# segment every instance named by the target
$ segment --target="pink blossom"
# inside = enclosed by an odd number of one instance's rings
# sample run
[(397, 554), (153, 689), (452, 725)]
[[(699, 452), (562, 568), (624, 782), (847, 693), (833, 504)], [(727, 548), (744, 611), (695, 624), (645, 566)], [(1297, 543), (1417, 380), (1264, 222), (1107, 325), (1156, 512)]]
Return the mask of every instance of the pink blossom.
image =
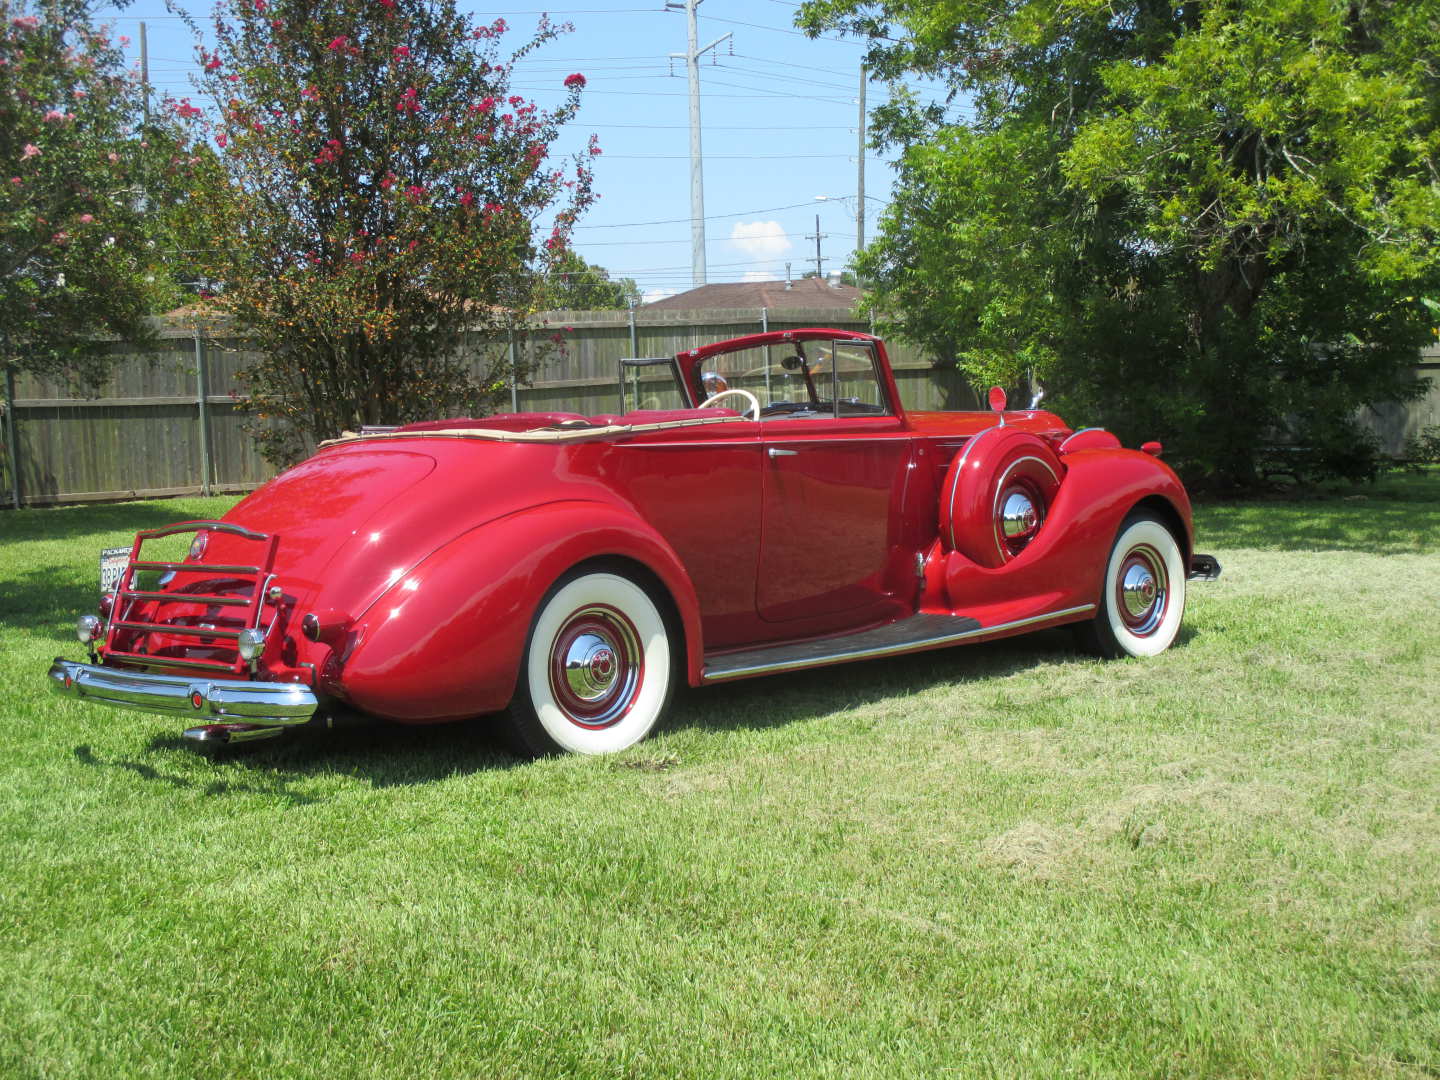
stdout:
[(508, 25), (503, 18), (498, 18), (488, 27), (479, 27), (474, 31), (472, 36), (478, 40), (492, 38), (496, 37), (504, 33), (508, 30)]
[(405, 45), (399, 45), (394, 48), (393, 53), (394, 57), (398, 59), (409, 58), (411, 51), (409, 47)]
[(118, 153), (112, 151), (107, 154), (108, 161), (113, 164), (118, 163), (120, 159)]
[(24, 183), (20, 177), (13, 177), (10, 180), (11, 185), (20, 186)]
[(63, 246), (63, 245), (67, 244), (70, 238), (68, 232), (61, 230), (53, 235), (52, 240), (55, 244)]
[(496, 102), (494, 97), (488, 96), (481, 100), (475, 108), (480, 112), (487, 112), (494, 109)]
[(418, 111), (418, 97), (416, 87), (410, 86), (403, 92), (400, 102), (396, 105), (397, 112), (408, 113), (414, 113)]
[(467, 209), (471, 208), (475, 202), (475, 198), (472, 192), (466, 191), (461, 195), (460, 202), (461, 206)]
[(379, 181), (379, 187), (383, 190), (387, 190), (395, 184), (397, 177), (393, 172), (387, 172), (385, 176)]
[(89, 213), (85, 213), (79, 216), (78, 221), (83, 224), (89, 224), (94, 222), (94, 215)]
[(572, 73), (564, 79), (564, 86), (568, 89), (577, 89), (585, 87), (587, 81), (584, 75), (579, 73)]
[(22, 160), (37, 156), (40, 152), (38, 147), (31, 143), (26, 143), (23, 149), (22, 156)]
[(129, 46), (132, 40), (127, 36), (122, 35), (118, 39), (119, 45), (123, 47)]
[(363, 261), (366, 256), (360, 252), (352, 252), (349, 256), (351, 261), (357, 264)]
[(222, 65), (221, 59), (217, 56), (212, 56), (204, 66), (205, 71), (209, 72), (213, 72), (219, 69)]
[(44, 122), (51, 123), (64, 121), (66, 115), (62, 111), (55, 109), (50, 109), (43, 115)]
[(15, 28), (23, 30), (33, 30), (38, 29), (40, 25), (39, 17), (32, 15), (13, 18), (10, 24)]
[(407, 250), (412, 252), (418, 247), (419, 241), (413, 238), (407, 245)]
[(405, 189), (405, 195), (413, 202), (418, 202), (425, 196), (426, 190), (424, 186), (418, 185), (411, 185)]
[(228, 138), (225, 133), (221, 133), (216, 136), (216, 143), (221, 149), (225, 149), (228, 143)]
[(320, 96), (315, 86), (311, 85), (301, 91), (301, 97), (314, 101), (320, 101)]
[(254, 10), (258, 13), (263, 13), (267, 7), (267, 0), (254, 0)]
[[(341, 52), (345, 50), (348, 44), (348, 37), (343, 35), (335, 37), (328, 46), (329, 51)], [(257, 0), (257, 2), (263, 2), (263, 0)]]

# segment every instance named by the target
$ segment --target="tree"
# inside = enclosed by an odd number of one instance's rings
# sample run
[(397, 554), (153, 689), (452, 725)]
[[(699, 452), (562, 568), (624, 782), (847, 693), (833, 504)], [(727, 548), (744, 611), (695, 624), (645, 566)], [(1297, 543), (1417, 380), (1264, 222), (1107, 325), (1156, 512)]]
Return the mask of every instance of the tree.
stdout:
[[(478, 26), (449, 0), (347, 0), (317, 8), (305, 0), (226, 0), (215, 23), (215, 51), (202, 51), (203, 85), (219, 110), (212, 129), (224, 182), (196, 188), (209, 230), (207, 273), (221, 284), (221, 303), (247, 331), (264, 357), (245, 372), (264, 450), (275, 461), (294, 460), (307, 442), (366, 424), (387, 424), (462, 412), (479, 413), (501, 395), (509, 368), (502, 348), (476, 360), (462, 349), (467, 332), (493, 339), (524, 323), (542, 295), (540, 278), (566, 251), (571, 226), (592, 198), (587, 154), (561, 168), (547, 163), (560, 127), (576, 113), (585, 78), (577, 73), (564, 78), (565, 103), (543, 110), (510, 91), (513, 63), (564, 30), (545, 21), (511, 56), (499, 54), (505, 20)], [(199, 108), (182, 99), (176, 111), (202, 123)]]
[(124, 71), (123, 54), (92, 21), (88, 4), (79, 0), (46, 0), (34, 7), (0, 0), (0, 251), (0, 360), (10, 366), (39, 373), (93, 379), (101, 373), (108, 348), (100, 335), (115, 335), (140, 343), (150, 338), (145, 318), (167, 295), (154, 269), (166, 245), (166, 205), (175, 197), (177, 173), (188, 171), (190, 158), (173, 128), (160, 122), (142, 132), (142, 87)]
[(1113, 427), (1127, 438), (1163, 436), (1193, 472), (1222, 485), (1253, 484), (1261, 445), (1282, 439), (1313, 448), (1331, 470), (1364, 469), (1364, 442), (1350, 418), (1360, 404), (1414, 393), (1408, 371), (1429, 319), (1420, 300), (1437, 289), (1440, 143), (1436, 0), (1219, 0), (1206, 4), (1126, 0), (881, 0), (810, 0), (799, 18), (810, 31), (839, 27), (871, 38), (869, 64), (881, 79), (915, 71), (947, 81), (954, 99), (974, 102), (969, 121), (901, 96), (876, 114), (880, 136), (904, 147), (896, 196), (860, 268), (897, 331), (952, 356), (977, 380), (1015, 382), (1033, 370), (1078, 414)]
[(585, 260), (573, 251), (567, 251), (553, 262), (546, 279), (543, 294), (543, 306), (548, 309), (589, 310), (626, 309), (640, 302), (641, 292), (635, 281), (629, 278), (612, 279), (608, 271)]

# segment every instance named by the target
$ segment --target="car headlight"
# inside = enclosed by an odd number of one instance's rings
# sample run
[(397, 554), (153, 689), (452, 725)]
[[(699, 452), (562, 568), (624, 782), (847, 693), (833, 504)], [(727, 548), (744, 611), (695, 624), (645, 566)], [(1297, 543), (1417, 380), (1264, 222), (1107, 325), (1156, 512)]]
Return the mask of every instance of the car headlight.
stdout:
[(266, 639), (264, 633), (256, 629), (248, 628), (239, 632), (237, 643), (237, 648), (241, 657), (247, 661), (252, 661), (258, 658), (264, 650)]
[(80, 643), (88, 645), (101, 635), (103, 625), (98, 616), (87, 614), (79, 617), (76, 624), (76, 635)]

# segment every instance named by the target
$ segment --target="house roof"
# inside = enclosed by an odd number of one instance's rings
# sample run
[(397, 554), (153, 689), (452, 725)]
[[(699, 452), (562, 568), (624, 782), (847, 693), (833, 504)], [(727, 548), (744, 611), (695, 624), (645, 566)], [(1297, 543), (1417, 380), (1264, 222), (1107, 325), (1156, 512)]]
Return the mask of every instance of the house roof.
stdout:
[(791, 308), (831, 308), (847, 311), (853, 309), (861, 294), (857, 287), (846, 285), (832, 286), (820, 278), (805, 278), (792, 281), (789, 286), (783, 281), (768, 281), (708, 284), (641, 306), (646, 310), (691, 310), (716, 309), (768, 308), (773, 310)]

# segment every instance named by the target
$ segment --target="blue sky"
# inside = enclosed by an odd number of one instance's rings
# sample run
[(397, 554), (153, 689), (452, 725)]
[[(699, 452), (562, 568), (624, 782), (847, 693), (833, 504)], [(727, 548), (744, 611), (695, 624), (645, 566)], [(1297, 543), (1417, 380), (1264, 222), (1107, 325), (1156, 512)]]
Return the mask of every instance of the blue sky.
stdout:
[[(708, 281), (783, 278), (787, 260), (796, 276), (814, 267), (815, 216), (819, 213), (826, 272), (845, 266), (854, 251), (859, 66), (863, 45), (838, 38), (810, 40), (792, 27), (798, 4), (785, 0), (706, 0), (700, 6), (699, 41), (702, 46), (728, 32), (734, 37), (706, 55), (701, 68)], [(558, 7), (468, 7), (479, 20), (505, 16), (516, 44), (544, 10), (575, 29), (516, 67), (516, 90), (545, 106), (561, 101), (563, 77), (578, 70), (588, 79), (582, 110), (557, 149), (579, 151), (593, 131), (605, 152), (594, 163), (600, 200), (575, 231), (575, 247), (584, 257), (620, 276), (634, 277), (651, 298), (687, 289), (691, 283), (688, 94), (684, 63), (667, 57), (686, 48), (687, 28), (684, 12), (667, 12), (658, 0), (559, 0)], [(138, 0), (120, 11), (102, 8), (99, 15), (132, 40), (126, 51), (138, 57), (138, 22), (147, 23), (152, 84), (159, 93), (190, 95), (196, 45), (189, 29), (158, 0)], [(867, 152), (867, 235), (872, 237), (893, 177), (885, 155)], [(872, 83), (867, 92), (869, 106), (887, 99), (887, 88)], [(194, 15), (208, 15), (209, 2), (189, 6)]]

